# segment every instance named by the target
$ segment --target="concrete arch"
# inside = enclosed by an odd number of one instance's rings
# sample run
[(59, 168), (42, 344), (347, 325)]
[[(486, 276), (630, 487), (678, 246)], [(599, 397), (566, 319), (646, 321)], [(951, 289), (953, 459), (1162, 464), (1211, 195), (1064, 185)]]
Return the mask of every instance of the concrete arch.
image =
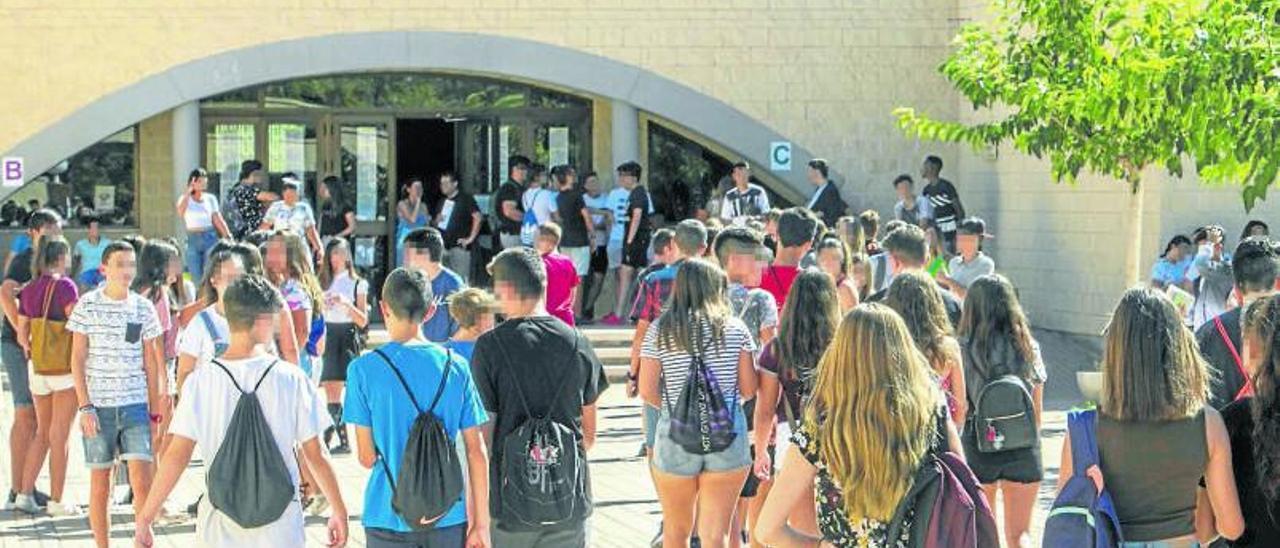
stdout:
[[(233, 50), (178, 65), (104, 96), (17, 144), (2, 155), (24, 157), (30, 179), (62, 160), (131, 124), (186, 103), (240, 88), (282, 80), (325, 74), (381, 70), (431, 70), (465, 72), (543, 82), (627, 103), (679, 123), (764, 168), (769, 166), (769, 143), (788, 140), (769, 127), (721, 101), (644, 68), (565, 47), (505, 36), (441, 31), (388, 31), (325, 35), (271, 43)], [(807, 197), (813, 190), (805, 178), (804, 164), (814, 156), (793, 143), (792, 171), (771, 173), (788, 187), (780, 192)]]

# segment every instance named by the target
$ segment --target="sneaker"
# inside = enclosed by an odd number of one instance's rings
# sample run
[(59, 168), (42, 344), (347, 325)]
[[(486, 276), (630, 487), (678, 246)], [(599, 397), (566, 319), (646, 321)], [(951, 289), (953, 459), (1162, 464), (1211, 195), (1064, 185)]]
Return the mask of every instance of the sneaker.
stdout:
[(310, 504), (305, 509), (311, 516), (321, 516), (330, 506), (325, 496), (323, 495), (316, 495), (311, 500)]
[(350, 454), (351, 450), (350, 445), (344, 441), (330, 451), (332, 455), (343, 455)]
[(0, 504), (0, 510), (8, 511), (13, 509), (13, 506), (16, 500), (16, 492), (11, 489), (8, 493), (8, 495), (4, 502)]
[(197, 517), (199, 504), (202, 500), (204, 495), (202, 493), (196, 500), (196, 501), (187, 506), (186, 509), (187, 514), (193, 518)]
[(602, 325), (611, 326), (619, 326), (623, 324), (623, 320), (615, 314), (610, 314), (599, 321)]
[(49, 495), (37, 489), (33, 491), (33, 497), (37, 506), (41, 507), (45, 507), (49, 504), (50, 499)]
[(659, 524), (658, 530), (656, 534), (649, 544), (651, 548), (661, 548), (663, 544), (663, 525), (661, 521)]
[(59, 517), (65, 517), (80, 516), (84, 515), (84, 510), (79, 506), (73, 503), (56, 501), (50, 501), (47, 507), (47, 511), (50, 516)]
[(28, 514), (39, 514), (42, 510), (37, 506), (33, 495), (17, 494), (12, 507), (14, 510)]

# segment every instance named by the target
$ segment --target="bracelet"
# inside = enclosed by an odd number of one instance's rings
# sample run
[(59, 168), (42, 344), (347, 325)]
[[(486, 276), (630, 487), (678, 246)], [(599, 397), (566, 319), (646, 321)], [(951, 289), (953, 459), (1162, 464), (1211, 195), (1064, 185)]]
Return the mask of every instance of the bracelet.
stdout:
[(93, 404), (89, 404), (79, 407), (78, 411), (82, 413), (96, 413), (96, 408)]

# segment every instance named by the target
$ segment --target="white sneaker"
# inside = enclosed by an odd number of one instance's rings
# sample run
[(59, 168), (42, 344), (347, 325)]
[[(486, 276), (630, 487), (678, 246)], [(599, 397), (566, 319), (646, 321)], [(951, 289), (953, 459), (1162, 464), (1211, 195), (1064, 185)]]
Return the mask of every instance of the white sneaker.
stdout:
[(39, 514), (41, 510), (32, 495), (22, 494), (18, 494), (13, 505), (13, 509), (22, 512), (29, 514)]
[(79, 506), (73, 503), (57, 501), (51, 500), (48, 505), (47, 511), (50, 516), (59, 517), (67, 517), (84, 515), (84, 510)]

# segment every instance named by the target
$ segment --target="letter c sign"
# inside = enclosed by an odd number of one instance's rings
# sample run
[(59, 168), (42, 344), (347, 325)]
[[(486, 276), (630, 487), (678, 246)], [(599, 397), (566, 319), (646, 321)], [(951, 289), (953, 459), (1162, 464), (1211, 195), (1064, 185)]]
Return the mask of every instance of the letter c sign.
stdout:
[(792, 146), (790, 142), (777, 141), (771, 143), (769, 155), (771, 168), (772, 171), (790, 171), (792, 162)]

